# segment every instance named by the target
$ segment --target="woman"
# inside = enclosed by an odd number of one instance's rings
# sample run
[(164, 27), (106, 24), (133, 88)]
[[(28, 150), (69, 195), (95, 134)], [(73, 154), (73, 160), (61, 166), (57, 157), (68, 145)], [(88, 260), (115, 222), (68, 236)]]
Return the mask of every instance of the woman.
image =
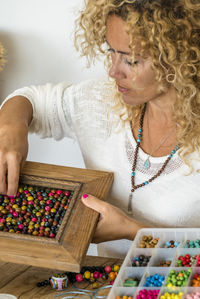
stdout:
[[(89, 81), (69, 87), (64, 83), (56, 85), (35, 86), (18, 90), (8, 97), (0, 112), (0, 193), (15, 194), (20, 169), (26, 158), (28, 145), (27, 140), (28, 129), (39, 134), (43, 137), (52, 137), (59, 139), (68, 136), (78, 139), (87, 168), (112, 171), (116, 175), (108, 203), (104, 203), (90, 195), (83, 195), (84, 204), (98, 211), (101, 215), (94, 239), (97, 242), (119, 239), (133, 239), (138, 229), (147, 226), (199, 227), (200, 206), (199, 163), (200, 127), (200, 20), (200, 4), (194, 0), (95, 0), (88, 0), (85, 9), (81, 15), (79, 25), (75, 35), (76, 44), (87, 57), (93, 59), (100, 53), (107, 53), (107, 63), (110, 68), (109, 75), (113, 80), (103, 82)], [(112, 252), (122, 252), (125, 245), (112, 247)], [(110, 249), (107, 245), (107, 255)]]

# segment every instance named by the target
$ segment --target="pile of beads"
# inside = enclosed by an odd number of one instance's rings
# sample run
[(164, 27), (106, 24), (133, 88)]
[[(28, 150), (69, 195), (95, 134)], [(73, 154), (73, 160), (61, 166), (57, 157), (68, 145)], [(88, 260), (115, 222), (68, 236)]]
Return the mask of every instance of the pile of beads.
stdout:
[(146, 267), (151, 257), (151, 256), (140, 255), (135, 257), (134, 257), (132, 261), (132, 267)]
[(183, 292), (175, 293), (169, 293), (168, 292), (164, 293), (164, 294), (160, 296), (160, 299), (181, 299), (183, 295)]
[(166, 242), (164, 247), (167, 248), (177, 248), (180, 243), (180, 242), (175, 241), (171, 240), (172, 241), (168, 241)]
[(200, 274), (196, 274), (198, 273), (194, 274), (192, 281), (192, 287), (200, 287)]
[(100, 279), (105, 280), (109, 279), (109, 284), (112, 285), (120, 269), (120, 266), (118, 265), (114, 265), (113, 267), (109, 266), (103, 267), (84, 267), (82, 268), (80, 273), (68, 272), (66, 272), (66, 276), (67, 275), (70, 282), (72, 283), (77, 282), (81, 282), (84, 280), (89, 282), (92, 283), (92, 287), (94, 288), (98, 288), (99, 286), (98, 280)]
[(199, 256), (196, 255), (192, 256), (189, 254), (184, 255), (186, 256), (179, 256), (177, 262), (177, 266), (180, 267), (189, 267), (193, 266), (196, 262), (198, 256), (198, 260), (197, 263), (199, 264), (200, 261)]
[(186, 272), (186, 270), (182, 270), (177, 272), (173, 270), (171, 270), (167, 278), (166, 285), (167, 287), (178, 286), (182, 286), (182, 287), (186, 286), (187, 282), (191, 272), (191, 271), (190, 267)]
[(161, 287), (165, 279), (166, 278), (162, 275), (160, 275), (156, 273), (156, 274), (148, 276), (146, 279), (144, 286), (147, 287)]
[(142, 289), (144, 290), (140, 290), (136, 297), (136, 299), (156, 299), (158, 297), (159, 291), (160, 290), (150, 290)]
[(192, 292), (194, 293), (187, 294), (185, 297), (185, 299), (200, 299), (200, 292)]
[[(100, 279), (101, 280), (105, 280), (109, 279), (109, 284), (112, 285), (120, 269), (120, 265), (114, 265), (113, 267), (109, 266), (101, 267), (84, 267), (82, 268), (80, 273), (70, 272), (68, 272), (61, 274), (60, 273), (53, 276), (54, 278), (57, 277), (67, 277), (70, 283), (72, 284), (77, 282), (81, 283), (82, 281), (86, 281), (90, 283), (91, 283), (93, 289), (95, 289), (99, 288), (99, 283), (101, 283)], [(49, 278), (49, 280), (42, 281), (37, 283), (37, 286), (40, 287), (49, 285), (51, 282), (52, 278)]]
[(160, 267), (169, 267), (171, 264), (171, 260), (163, 260), (159, 261), (159, 263), (155, 266)]
[(122, 297), (120, 296), (116, 296), (115, 299), (134, 299), (132, 298), (134, 297), (130, 296), (123, 295)]
[(184, 248), (200, 248), (200, 240), (198, 239), (197, 239), (193, 241), (187, 240), (185, 245)]
[(51, 189), (42, 187), (30, 186), (20, 186), (17, 193), (16, 197), (9, 197), (5, 195), (0, 195), (0, 231), (21, 234), (27, 234), (35, 236), (44, 237), (55, 238), (61, 224), (63, 218), (70, 203), (73, 193), (72, 191), (65, 191), (58, 189)]
[(139, 245), (140, 248), (155, 248), (158, 242), (159, 238), (155, 238), (154, 240), (152, 235), (147, 235), (149, 236), (144, 235), (142, 238), (142, 239)]
[(128, 278), (124, 281), (123, 286), (126, 287), (135, 287), (139, 285), (140, 279), (138, 277), (134, 277), (132, 278)]

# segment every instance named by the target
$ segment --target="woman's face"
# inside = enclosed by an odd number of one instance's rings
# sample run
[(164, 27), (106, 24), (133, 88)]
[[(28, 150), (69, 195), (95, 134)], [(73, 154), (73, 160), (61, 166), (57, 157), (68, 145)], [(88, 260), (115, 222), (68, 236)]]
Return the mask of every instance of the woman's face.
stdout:
[(131, 55), (129, 45), (129, 37), (125, 30), (125, 22), (118, 16), (113, 15), (108, 17), (107, 23), (106, 38), (109, 48), (110, 54), (111, 52), (112, 65), (109, 71), (109, 76), (115, 79), (119, 91), (122, 95), (123, 100), (126, 104), (133, 105), (141, 104), (154, 99), (158, 96), (158, 84), (155, 78), (155, 72), (152, 68), (152, 62), (151, 58), (144, 59), (139, 55), (139, 51), (135, 55), (135, 60), (133, 64), (131, 62)]

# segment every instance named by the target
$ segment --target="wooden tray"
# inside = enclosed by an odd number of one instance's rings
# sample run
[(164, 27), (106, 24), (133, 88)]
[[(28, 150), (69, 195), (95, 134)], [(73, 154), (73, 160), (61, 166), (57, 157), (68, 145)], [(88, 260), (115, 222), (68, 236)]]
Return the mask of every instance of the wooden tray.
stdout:
[(95, 230), (98, 219), (98, 213), (84, 206), (80, 199), (83, 193), (87, 193), (91, 194), (103, 200), (105, 200), (113, 180), (113, 174), (107, 172), (74, 168), (31, 162), (26, 162), (20, 176), (20, 183), (29, 184), (29, 185), (72, 190), (74, 193), (70, 206), (65, 215), (58, 233), (55, 239), (14, 233), (0, 232), (0, 260), (6, 262), (10, 262), (48, 268), (57, 269), (65, 271), (79, 272), (81, 268), (82, 262), (85, 256)]

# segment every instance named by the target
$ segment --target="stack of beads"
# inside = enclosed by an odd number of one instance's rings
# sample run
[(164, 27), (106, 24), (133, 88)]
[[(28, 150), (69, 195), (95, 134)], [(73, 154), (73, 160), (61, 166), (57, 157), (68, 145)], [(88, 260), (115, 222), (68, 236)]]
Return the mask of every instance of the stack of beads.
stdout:
[(183, 295), (183, 292), (173, 293), (169, 293), (168, 292), (164, 293), (164, 294), (160, 296), (160, 299), (181, 299)]
[[(189, 267), (193, 266), (196, 262), (198, 256), (197, 255), (193, 255), (187, 254), (184, 256), (179, 256), (177, 262), (177, 266), (180, 267)], [(197, 262), (199, 265), (199, 259), (198, 257), (198, 262)]]
[(21, 234), (27, 234), (42, 237), (55, 238), (67, 209), (70, 203), (73, 193), (72, 191), (56, 189), (51, 189), (42, 187), (30, 186), (20, 186), (17, 193), (16, 197), (9, 197), (5, 195), (0, 195), (0, 231)]
[(140, 255), (135, 257), (134, 257), (132, 261), (132, 267), (146, 267), (149, 262), (149, 261), (151, 257), (151, 256)]
[(137, 299), (156, 299), (158, 297), (159, 291), (160, 290), (150, 290), (142, 289), (144, 290), (140, 290), (137, 295), (136, 298)]
[(171, 260), (162, 260), (155, 266), (160, 267), (169, 267), (171, 264)]
[(200, 287), (200, 274), (195, 273), (192, 280), (192, 287)]
[(185, 299), (200, 299), (200, 292), (192, 292), (194, 293), (187, 294), (185, 297)]
[(128, 278), (124, 281), (123, 286), (124, 287), (137, 287), (139, 285), (140, 279), (137, 277), (131, 277), (133, 278)]
[(144, 235), (142, 238), (142, 239), (139, 246), (141, 248), (155, 248), (158, 242), (159, 238), (154, 238), (154, 240), (152, 235)]
[(156, 273), (156, 274), (148, 276), (146, 279), (144, 286), (147, 287), (161, 287), (163, 284), (165, 277), (162, 275)]
[(189, 240), (187, 240), (185, 246), (183, 247), (188, 248), (200, 248), (200, 240), (198, 239), (197, 239), (193, 241)]
[(191, 272), (191, 271), (190, 267), (186, 272), (186, 270), (182, 270), (177, 272), (173, 270), (171, 270), (167, 278), (166, 285), (167, 287), (171, 287), (175, 286), (179, 287), (183, 286), (182, 287), (186, 286), (189, 277)]
[(171, 240), (172, 241), (168, 241), (166, 242), (164, 247), (167, 248), (177, 248), (180, 243), (180, 242), (175, 241)]

